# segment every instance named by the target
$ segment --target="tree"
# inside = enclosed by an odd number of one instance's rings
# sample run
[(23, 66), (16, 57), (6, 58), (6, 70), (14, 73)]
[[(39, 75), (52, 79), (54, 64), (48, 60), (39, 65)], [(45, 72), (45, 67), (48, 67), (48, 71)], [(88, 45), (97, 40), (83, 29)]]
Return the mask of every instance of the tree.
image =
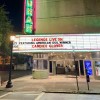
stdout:
[(7, 16), (8, 13), (4, 10), (4, 6), (1, 6), (0, 9), (0, 52), (2, 52), (4, 56), (8, 55), (9, 54), (10, 48), (9, 46), (10, 42), (9, 38), (12, 32), (12, 28), (13, 28), (10, 21), (9, 20)]

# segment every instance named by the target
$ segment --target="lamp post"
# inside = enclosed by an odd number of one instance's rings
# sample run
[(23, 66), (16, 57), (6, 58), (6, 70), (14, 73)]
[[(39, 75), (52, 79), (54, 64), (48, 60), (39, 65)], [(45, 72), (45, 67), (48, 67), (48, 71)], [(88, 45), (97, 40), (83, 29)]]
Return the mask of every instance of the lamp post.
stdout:
[(9, 78), (7, 83), (6, 88), (10, 88), (13, 87), (11, 80), (12, 70), (12, 59), (13, 55), (12, 54), (13, 46), (13, 42), (15, 38), (15, 36), (10, 36), (10, 40), (11, 44), (10, 46), (11, 52), (10, 57), (10, 61), (9, 74)]
[(75, 52), (74, 51), (75, 47), (73, 45), (72, 47), (73, 51), (73, 55), (74, 61), (75, 70), (76, 74), (75, 72), (76, 76), (76, 80), (77, 86), (77, 91), (79, 91), (79, 88), (77, 75), (77, 69), (75, 63)]

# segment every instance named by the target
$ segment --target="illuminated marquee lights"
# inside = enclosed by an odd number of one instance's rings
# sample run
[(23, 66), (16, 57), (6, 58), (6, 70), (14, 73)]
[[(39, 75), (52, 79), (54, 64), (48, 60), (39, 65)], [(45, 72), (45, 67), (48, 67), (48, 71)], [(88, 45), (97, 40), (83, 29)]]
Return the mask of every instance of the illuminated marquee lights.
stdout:
[(32, 34), (33, 32), (34, 30), (35, 32), (35, 25), (34, 27), (36, 20), (35, 22), (36, 18), (35, 20), (36, 16), (36, 8), (35, 10), (36, 4), (36, 0), (24, 0), (24, 19), (23, 24), (24, 22), (23, 28), (25, 33), (28, 34)]
[(14, 41), (13, 50), (13, 52), (64, 52), (62, 51), (67, 52), (71, 52), (69, 51), (73, 52), (73, 45), (74, 47), (74, 51), (77, 52), (85, 52), (89, 51), (92, 52), (96, 51), (100, 51), (100, 34), (75, 34), (77, 35), (73, 34), (74, 35), (70, 34), (62, 35), (63, 34), (59, 35), (61, 34), (57, 35), (17, 35)]

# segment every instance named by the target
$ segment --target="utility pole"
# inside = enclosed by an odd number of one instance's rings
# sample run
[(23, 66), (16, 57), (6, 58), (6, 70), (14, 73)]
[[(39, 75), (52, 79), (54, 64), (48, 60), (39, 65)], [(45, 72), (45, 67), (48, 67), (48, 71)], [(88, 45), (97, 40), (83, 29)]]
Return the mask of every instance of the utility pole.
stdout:
[(79, 93), (79, 87), (78, 83), (77, 70), (75, 63), (75, 50), (74, 52), (75, 47), (73, 46), (72, 46), (73, 52), (73, 56), (75, 68), (75, 72), (76, 78), (77, 90)]

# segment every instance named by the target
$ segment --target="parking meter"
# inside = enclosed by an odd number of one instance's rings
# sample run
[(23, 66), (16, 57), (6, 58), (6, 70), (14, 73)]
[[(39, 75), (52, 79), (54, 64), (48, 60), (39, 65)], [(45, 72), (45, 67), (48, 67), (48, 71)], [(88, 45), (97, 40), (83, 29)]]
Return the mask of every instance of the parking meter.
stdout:
[(86, 68), (86, 81), (89, 82), (90, 82), (90, 78), (88, 72), (87, 73), (88, 70)]

